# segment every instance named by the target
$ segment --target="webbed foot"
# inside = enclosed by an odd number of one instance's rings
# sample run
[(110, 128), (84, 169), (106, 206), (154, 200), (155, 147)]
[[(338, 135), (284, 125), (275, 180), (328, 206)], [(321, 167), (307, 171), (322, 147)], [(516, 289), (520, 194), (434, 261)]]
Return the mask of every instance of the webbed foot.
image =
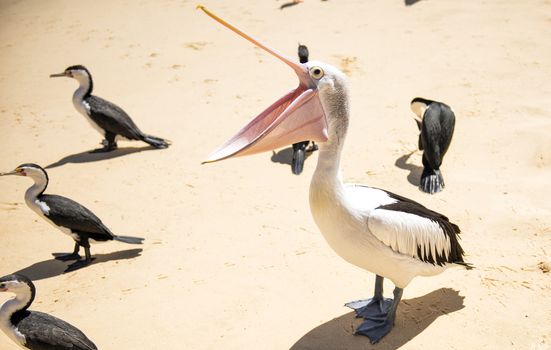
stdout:
[(54, 259), (62, 261), (76, 260), (80, 260), (82, 257), (77, 253), (52, 253), (52, 254), (54, 257)]
[(100, 143), (104, 146), (101, 148), (95, 149), (89, 152), (90, 153), (100, 153), (109, 152), (114, 150), (118, 148), (118, 146), (116, 142), (109, 142), (109, 141), (105, 139)]
[(376, 343), (391, 331), (394, 325), (394, 320), (388, 317), (376, 320), (372, 319), (367, 319), (356, 329), (355, 334), (367, 336), (372, 344)]
[(392, 306), (393, 300), (389, 298), (373, 298), (365, 300), (359, 300), (347, 303), (344, 305), (356, 311), (356, 317), (361, 317), (365, 319), (379, 319), (386, 316), (391, 306)]
[(72, 264), (70, 264), (64, 272), (65, 273), (77, 270), (84, 267), (89, 265), (96, 258), (92, 258), (88, 260), (79, 260), (75, 262)]

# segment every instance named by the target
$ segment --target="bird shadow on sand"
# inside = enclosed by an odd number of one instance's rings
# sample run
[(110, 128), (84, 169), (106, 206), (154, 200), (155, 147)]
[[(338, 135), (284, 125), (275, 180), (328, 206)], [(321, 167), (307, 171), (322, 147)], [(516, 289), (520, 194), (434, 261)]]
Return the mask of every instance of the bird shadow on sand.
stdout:
[(93, 162), (115, 158), (127, 155), (144, 151), (154, 150), (157, 148), (150, 146), (144, 146), (140, 147), (127, 147), (119, 148), (115, 150), (108, 152), (101, 152), (87, 151), (74, 154), (67, 156), (54, 163), (48, 165), (44, 168), (49, 169), (57, 167), (64, 165), (68, 163), (84, 163)]
[[(64, 273), (70, 263), (75, 262), (73, 261), (64, 262), (54, 259), (50, 259), (33, 264), (14, 273), (25, 275), (33, 281), (54, 277)], [(97, 254), (92, 256), (95, 258), (89, 266), (115, 260), (119, 260), (132, 259), (140, 256), (143, 249), (139, 248), (140, 249), (131, 249), (114, 252), (106, 254)]]
[[(273, 151), (272, 152), (271, 161), (275, 163), (278, 163), (288, 165), (292, 165), (293, 153), (293, 149), (292, 147), (288, 147), (277, 152)], [(305, 152), (305, 161), (311, 156), (313, 152), (312, 151), (309, 151)]]
[(415, 151), (401, 156), (395, 161), (395, 164), (398, 168), (410, 171), (411, 172), (407, 175), (407, 179), (409, 183), (417, 187), (418, 187), (420, 183), (420, 179), (423, 171), (423, 167), (414, 164), (408, 163), (409, 158), (415, 153)]
[(415, 4), (421, 0), (404, 0), (406, 6), (414, 5)]
[(417, 298), (402, 300), (397, 311), (397, 316), (393, 330), (375, 345), (371, 345), (367, 337), (359, 335), (353, 335), (355, 329), (363, 320), (355, 317), (355, 312), (350, 312), (314, 328), (295, 343), (289, 350), (331, 350), (335, 349), (362, 350), (373, 348), (379, 350), (394, 350), (400, 348), (423, 331), (439, 317), (464, 308), (464, 297), (459, 295), (459, 292), (450, 288), (443, 288)]

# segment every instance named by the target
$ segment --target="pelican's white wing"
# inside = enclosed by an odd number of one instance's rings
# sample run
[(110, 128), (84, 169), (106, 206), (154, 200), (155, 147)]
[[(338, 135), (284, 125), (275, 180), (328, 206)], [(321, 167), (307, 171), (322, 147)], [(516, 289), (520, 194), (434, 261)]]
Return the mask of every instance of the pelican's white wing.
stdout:
[(425, 261), (431, 260), (430, 257), (443, 257), (447, 262), (449, 257), (451, 249), (451, 244), (450, 239), (444, 232), (438, 222), (413, 214), (400, 211), (381, 209), (371, 211), (368, 220), (368, 228), (377, 238), (396, 252)]
[[(443, 265), (447, 263), (456, 263), (463, 264), (463, 251), (458, 241), (459, 227), (450, 222), (446, 216), (431, 210), (416, 202), (392, 193), (377, 189), (370, 190), (384, 192), (387, 196), (380, 205), (373, 207), (373, 203), (368, 204), (374, 209), (367, 211), (367, 224), (370, 231), (376, 238), (396, 252), (433, 264)], [(377, 192), (378, 198), (382, 198), (381, 194)]]

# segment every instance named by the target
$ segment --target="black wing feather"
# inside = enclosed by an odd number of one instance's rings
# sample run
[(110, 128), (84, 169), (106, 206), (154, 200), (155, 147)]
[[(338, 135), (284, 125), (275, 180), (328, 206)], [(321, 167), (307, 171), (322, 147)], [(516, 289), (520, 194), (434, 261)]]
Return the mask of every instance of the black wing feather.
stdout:
[(55, 317), (41, 312), (33, 311), (19, 311), (12, 316), (12, 322), (26, 338), (26, 342), (25, 346), (32, 350), (63, 350), (67, 349), (76, 350), (97, 350), (96, 346), (85, 334), (75, 327), (68, 323)]
[(424, 114), (421, 127), (420, 144), (424, 148), (423, 159), (433, 170), (439, 170), (443, 158), (448, 149), (453, 135), (455, 123), (455, 116), (450, 107), (442, 103), (431, 103)]
[(83, 232), (103, 236), (107, 239), (113, 239), (114, 235), (93, 212), (76, 202), (66, 197), (55, 195), (41, 195), (38, 199), (46, 203), (50, 209), (48, 214), (45, 214), (49, 219), (59, 226), (65, 227), (77, 232)]
[(85, 102), (89, 104), (90, 108), (91, 118), (103, 129), (110, 132), (132, 140), (139, 140), (143, 138), (143, 134), (127, 113), (122, 109), (116, 105), (99, 97), (92, 95), (85, 99)]
[(418, 247), (417, 256), (424, 261), (432, 264), (443, 265), (447, 263), (453, 263), (467, 265), (463, 260), (464, 251), (459, 242), (459, 235), (461, 231), (457, 225), (449, 221), (448, 217), (442, 214), (427, 208), (421, 204), (415, 201), (388, 191), (380, 189), (382, 191), (386, 192), (389, 196), (398, 202), (381, 206), (376, 209), (381, 209), (405, 212), (425, 218), (437, 223), (450, 240), (450, 251), (447, 260), (443, 252), (436, 252), (436, 257), (433, 257), (430, 251), (424, 256), (422, 256), (420, 247)]

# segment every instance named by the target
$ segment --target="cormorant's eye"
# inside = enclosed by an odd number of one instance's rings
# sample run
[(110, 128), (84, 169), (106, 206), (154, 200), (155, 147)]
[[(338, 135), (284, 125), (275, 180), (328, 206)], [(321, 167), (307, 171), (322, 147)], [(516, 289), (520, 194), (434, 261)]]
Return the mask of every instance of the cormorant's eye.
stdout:
[(324, 72), (322, 68), (320, 67), (314, 66), (316, 67), (312, 67), (309, 72), (311, 77), (317, 80), (321, 79), (324, 75)]

